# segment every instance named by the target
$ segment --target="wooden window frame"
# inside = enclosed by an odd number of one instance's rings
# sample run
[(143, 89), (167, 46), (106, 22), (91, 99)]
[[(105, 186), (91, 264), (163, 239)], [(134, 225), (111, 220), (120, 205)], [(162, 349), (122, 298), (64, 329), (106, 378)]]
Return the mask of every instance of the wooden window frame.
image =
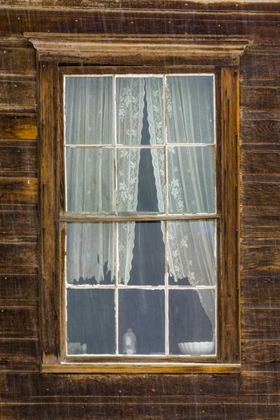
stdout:
[[(111, 37), (104, 40), (99, 36), (44, 34), (25, 34), (37, 50), (39, 85), (39, 101), (40, 213), (41, 296), (40, 327), (43, 372), (88, 372), (187, 373), (220, 373), (240, 371), (239, 255), (239, 152), (238, 148), (239, 130), (239, 58), (250, 42), (241, 38), (203, 37), (139, 37), (134, 39), (127, 37)], [(216, 97), (219, 111), (217, 129), (217, 135), (220, 139), (217, 151), (221, 174), (220, 183), (217, 187), (218, 199), (222, 204), (220, 218), (220, 236), (221, 260), (218, 277), (222, 280), (217, 284), (218, 302), (217, 351), (216, 357), (178, 358), (152, 362), (126, 361), (122, 358), (118, 362), (85, 356), (65, 356), (64, 323), (64, 312), (62, 306), (64, 291), (63, 272), (64, 268), (63, 237), (60, 232), (64, 215), (64, 172), (62, 130), (63, 125), (61, 67), (71, 73), (76, 66), (86, 74), (92, 73), (97, 66), (104, 68), (108, 66), (117, 74), (123, 66), (128, 67), (131, 74), (136, 67), (138, 72), (147, 73), (202, 73), (209, 72), (217, 74), (219, 82)]]

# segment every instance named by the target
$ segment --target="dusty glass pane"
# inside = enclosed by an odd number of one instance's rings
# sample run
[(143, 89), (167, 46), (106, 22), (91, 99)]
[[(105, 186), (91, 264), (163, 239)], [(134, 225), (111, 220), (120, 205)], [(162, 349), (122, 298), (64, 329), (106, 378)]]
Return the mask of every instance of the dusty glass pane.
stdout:
[(67, 289), (67, 340), (68, 354), (79, 354), (83, 353), (90, 354), (114, 354), (116, 350), (115, 347), (115, 323), (114, 300), (114, 290), (88, 290)]
[(216, 221), (209, 221), (201, 220), (199, 221), (180, 221), (168, 222), (168, 255), (169, 277), (169, 284), (173, 285), (212, 286), (216, 284)]
[[(215, 313), (215, 294), (214, 290), (202, 290), (198, 291), (192, 290), (169, 290), (169, 346), (171, 354), (211, 354), (215, 353), (214, 349)], [(188, 343), (185, 345), (179, 347), (179, 343)], [(193, 346), (193, 343), (200, 343)]]
[(108, 76), (92, 77), (75, 77), (67, 76), (65, 79), (65, 114), (66, 144), (112, 144), (113, 140), (113, 100), (112, 77)]
[(113, 223), (67, 223), (67, 235), (66, 240), (67, 250), (66, 265), (67, 283), (76, 285), (89, 284), (93, 285), (97, 284), (102, 285), (106, 285), (114, 283), (114, 227)]
[(67, 186), (67, 211), (74, 212), (112, 212), (114, 208), (114, 149), (66, 148), (66, 164)]
[(126, 332), (128, 328), (131, 328), (136, 336), (137, 343), (136, 346), (136, 354), (151, 354), (164, 353), (165, 349), (164, 316), (165, 318), (164, 301), (164, 291), (162, 290), (157, 291), (139, 290), (119, 290), (119, 343), (120, 353), (122, 353), (123, 336)]
[(167, 142), (172, 143), (214, 143), (214, 116), (213, 93), (213, 75), (205, 76), (185, 76), (167, 76)]
[(168, 204), (170, 213), (215, 213), (215, 180), (214, 147), (204, 147), (176, 147), (168, 148)]
[(164, 202), (165, 198), (164, 183), (164, 153), (163, 149), (153, 150), (149, 149), (119, 149), (117, 155), (117, 179), (118, 186), (117, 195), (118, 209), (119, 213), (136, 212), (155, 212), (164, 211)]
[(116, 110), (117, 132), (117, 143), (126, 145), (155, 144), (163, 144), (163, 132), (164, 128), (163, 107), (163, 82), (162, 77), (145, 77), (138, 76), (134, 77), (116, 77)]
[(164, 235), (165, 224), (160, 222), (138, 222), (136, 223), (121, 223), (118, 225), (119, 239), (118, 247), (119, 255), (119, 283), (127, 285), (148, 285), (155, 286), (164, 284), (165, 260), (165, 248), (163, 239)]

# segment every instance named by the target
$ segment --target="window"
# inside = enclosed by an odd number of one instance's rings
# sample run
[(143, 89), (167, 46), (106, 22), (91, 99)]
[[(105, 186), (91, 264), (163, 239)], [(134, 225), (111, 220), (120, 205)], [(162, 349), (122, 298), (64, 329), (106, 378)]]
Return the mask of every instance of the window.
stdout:
[[(164, 46), (154, 40), (102, 42), (96, 38), (73, 42), (65, 35), (55, 40), (55, 35), (28, 35), (38, 50), (40, 85), (41, 180), (42, 312), (41, 328), (44, 371), (141, 372), (216, 372), (237, 371), (239, 362), (238, 291), (238, 59), (247, 42), (227, 39), (227, 54), (221, 53), (222, 43), (202, 46), (199, 37), (187, 44), (168, 40)], [(199, 58), (204, 47), (208, 61)], [(62, 52), (58, 57), (57, 48)]]
[[(219, 219), (216, 203), (216, 163), (214, 74), (164, 75), (150, 75), (108, 75), (66, 76), (64, 80), (64, 96), (66, 188), (66, 254), (67, 350), (68, 354), (126, 355), (158, 357), (174, 355), (215, 355), (217, 235)], [(194, 348), (185, 342), (195, 342)], [(205, 348), (199, 349), (201, 341)]]

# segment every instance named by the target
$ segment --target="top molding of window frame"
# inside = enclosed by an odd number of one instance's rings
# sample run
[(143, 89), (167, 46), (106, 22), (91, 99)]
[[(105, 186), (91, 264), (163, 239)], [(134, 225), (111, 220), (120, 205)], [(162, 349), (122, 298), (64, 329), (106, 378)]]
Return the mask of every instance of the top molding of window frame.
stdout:
[[(233, 103), (230, 105), (232, 121), (226, 120), (222, 127), (223, 137), (227, 137), (229, 141), (227, 148), (235, 148), (237, 136), (236, 132), (238, 121), (236, 110), (238, 91), (233, 87), (231, 78), (238, 74), (237, 69), (240, 57), (251, 41), (238, 37), (174, 36), (170, 37), (148, 36), (137, 37), (121, 36), (110, 36), (105, 39), (100, 36), (26, 33), (25, 35), (37, 50), (37, 57), (41, 74), (48, 77), (41, 86), (42, 90), (41, 109), (43, 120), (41, 133), (43, 140), (41, 155), (49, 155), (48, 145), (54, 147), (55, 138), (56, 108), (54, 104), (57, 100), (54, 88), (57, 83), (58, 67), (60, 63), (120, 65), (120, 64), (144, 65), (146, 62), (162, 69), (162, 65), (170, 66), (179, 64), (203, 67), (228, 67), (222, 70), (223, 101)], [(240, 358), (240, 327), (236, 324), (237, 330), (234, 335), (239, 337), (236, 350), (236, 357), (231, 357), (227, 354), (219, 362), (203, 361), (195, 361), (184, 363), (153, 362), (152, 364), (138, 363), (131, 364), (120, 362), (97, 364), (83, 360), (78, 361), (66, 361), (60, 357), (60, 352), (57, 346), (56, 329), (59, 323), (56, 310), (49, 320), (43, 310), (41, 314), (41, 333), (43, 357), (41, 368), (41, 372), (63, 373), (205, 373), (236, 373), (241, 371)], [(42, 293), (47, 295), (47, 306), (56, 308), (57, 302), (57, 296), (52, 292), (56, 279), (52, 258), (48, 257), (51, 266), (42, 276)], [(53, 220), (54, 214), (51, 210), (42, 219), (46, 230), (50, 229), (52, 233), (45, 240), (48, 245), (54, 234)], [(43, 202), (47, 202), (54, 193), (52, 189), (46, 185)], [(222, 117), (230, 118), (225, 108), (222, 112)], [(230, 285), (230, 292), (236, 293), (234, 288), (238, 285), (238, 280), (234, 287)], [(230, 258), (238, 260), (238, 250)], [(223, 164), (226, 169), (229, 163), (226, 158)], [(54, 173), (49, 180), (54, 183)], [(51, 161), (52, 171), (55, 163)], [(230, 319), (229, 328), (233, 327)], [(55, 247), (53, 247), (53, 257), (55, 254)], [(239, 216), (232, 216), (237, 220)], [(225, 188), (226, 199), (228, 194)], [(126, 59), (131, 56), (131, 61)], [(235, 226), (235, 220), (231, 223)], [(223, 311), (227, 311), (224, 306)]]
[(240, 57), (248, 46), (252, 45), (252, 40), (242, 36), (198, 35), (194, 36), (188, 35), (153, 35), (141, 35), (137, 36), (133, 35), (111, 35), (107, 36), (101, 35), (77, 34), (39, 33), (24, 33), (24, 37), (28, 39), (33, 45), (37, 51), (37, 57), (38, 61), (54, 61), (72, 63), (85, 63), (99, 60), (103, 63), (104, 59), (108, 61), (108, 54), (111, 58), (111, 65), (114, 58), (118, 57), (118, 61), (124, 57), (127, 61), (130, 56), (138, 56), (141, 62), (141, 57), (152, 62), (157, 62), (163, 57), (168, 65), (170, 60), (177, 61), (205, 59), (212, 61), (217, 65), (229, 66), (238, 65)]

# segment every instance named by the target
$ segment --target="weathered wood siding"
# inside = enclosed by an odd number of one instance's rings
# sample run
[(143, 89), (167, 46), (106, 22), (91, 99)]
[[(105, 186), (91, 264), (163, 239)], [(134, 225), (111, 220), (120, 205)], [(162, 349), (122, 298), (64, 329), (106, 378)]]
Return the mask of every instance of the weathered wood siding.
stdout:
[[(280, 3), (255, 2), (241, 3), (196, 3), (177, 1), (156, 2), (148, 1), (107, 1), (98, 7), (98, 1), (64, 0), (20, 0), (8, 2), (0, 0), (0, 277), (0, 360), (2, 372), (0, 378), (0, 418), (4, 420), (55, 419), (223, 419), (280, 419), (280, 178)], [(22, 36), (25, 31), (45, 32), (123, 33), (154, 33), (246, 35), (253, 40), (253, 46), (246, 51), (241, 60), (240, 127), (241, 287), (241, 324), (242, 369), (240, 374), (142, 375), (40, 374), (39, 324), (38, 239), (38, 176), (39, 166), (37, 154), (38, 141), (37, 128), (38, 100), (35, 52)]]

